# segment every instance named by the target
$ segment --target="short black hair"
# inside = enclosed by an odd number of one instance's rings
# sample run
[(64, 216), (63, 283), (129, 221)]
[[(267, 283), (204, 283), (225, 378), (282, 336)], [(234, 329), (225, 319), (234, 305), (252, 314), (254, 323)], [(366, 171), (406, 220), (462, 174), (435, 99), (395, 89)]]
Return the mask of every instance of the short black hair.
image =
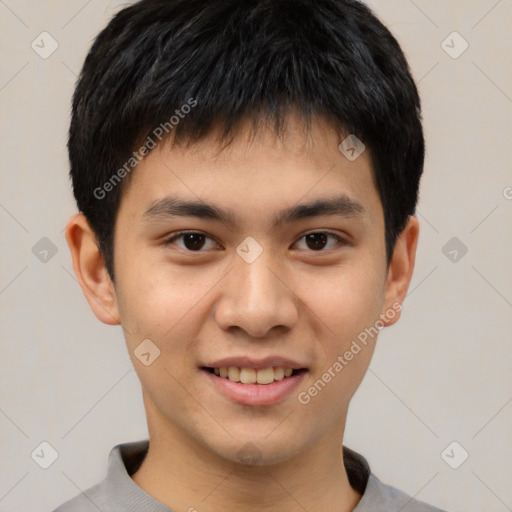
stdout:
[(291, 108), (297, 109), (308, 127), (313, 116), (324, 116), (341, 133), (357, 135), (371, 154), (373, 177), (383, 208), (385, 224), (386, 257), (389, 264), (397, 238), (415, 211), (425, 152), (419, 96), (406, 59), (397, 41), (366, 5), (356, 0), (141, 0), (121, 10), (97, 36), (86, 58), (74, 92), (68, 144), (73, 191), (80, 211), (85, 215), (95, 233), (110, 276), (114, 281), (114, 226), (122, 194), (143, 151), (135, 152), (138, 144), (157, 132), (177, 144), (184, 141), (188, 144), (199, 141), (220, 124), (225, 142), (235, 133), (240, 121), (248, 116), (256, 122), (273, 120), (278, 134)]

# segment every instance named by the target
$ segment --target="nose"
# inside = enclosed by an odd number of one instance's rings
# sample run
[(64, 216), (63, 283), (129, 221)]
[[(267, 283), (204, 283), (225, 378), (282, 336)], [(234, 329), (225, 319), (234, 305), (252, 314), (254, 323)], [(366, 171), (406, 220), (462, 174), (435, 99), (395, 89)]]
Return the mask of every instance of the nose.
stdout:
[(289, 330), (298, 322), (298, 299), (289, 284), (281, 266), (271, 256), (269, 251), (265, 251), (254, 261), (250, 264), (237, 255), (233, 266), (225, 279), (223, 292), (216, 307), (215, 316), (217, 324), (224, 330), (229, 331), (243, 330), (249, 337), (260, 338), (268, 336), (271, 330)]

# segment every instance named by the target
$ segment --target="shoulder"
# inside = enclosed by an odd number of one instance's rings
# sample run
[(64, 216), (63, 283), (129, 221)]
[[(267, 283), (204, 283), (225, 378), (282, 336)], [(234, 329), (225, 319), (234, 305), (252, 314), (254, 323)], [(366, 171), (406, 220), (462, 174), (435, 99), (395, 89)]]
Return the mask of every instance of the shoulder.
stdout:
[(445, 512), (445, 511), (414, 498), (399, 489), (383, 483), (372, 473), (368, 480), (366, 490), (361, 500), (353, 512), (376, 512), (382, 510), (391, 511), (414, 512)]
[(98, 484), (72, 498), (58, 507), (52, 512), (98, 512), (98, 510), (104, 510), (101, 489), (101, 484)]

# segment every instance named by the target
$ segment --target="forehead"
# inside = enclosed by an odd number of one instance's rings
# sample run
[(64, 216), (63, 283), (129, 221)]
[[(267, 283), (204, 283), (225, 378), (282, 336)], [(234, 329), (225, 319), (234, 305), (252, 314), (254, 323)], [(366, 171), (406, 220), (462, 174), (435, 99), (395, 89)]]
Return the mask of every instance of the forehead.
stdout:
[(359, 216), (369, 222), (376, 221), (383, 214), (374, 182), (370, 154), (365, 150), (354, 160), (350, 160), (338, 147), (348, 134), (338, 134), (328, 122), (320, 118), (314, 119), (308, 130), (297, 116), (290, 115), (284, 131), (278, 135), (273, 128), (261, 128), (254, 132), (249, 122), (242, 124), (228, 144), (220, 139), (220, 132), (213, 133), (194, 144), (174, 145), (162, 142), (141, 161), (134, 172), (121, 203), (129, 204), (132, 216), (147, 220), (149, 211), (155, 217), (181, 203), (196, 203), (188, 211), (203, 209), (203, 217), (217, 217), (238, 225), (245, 221), (259, 219), (275, 223), (287, 216), (282, 207), (288, 205), (287, 214), (295, 219), (300, 216), (290, 208), (300, 203), (311, 205), (323, 198), (330, 198), (332, 205), (337, 198), (338, 208), (346, 213)]

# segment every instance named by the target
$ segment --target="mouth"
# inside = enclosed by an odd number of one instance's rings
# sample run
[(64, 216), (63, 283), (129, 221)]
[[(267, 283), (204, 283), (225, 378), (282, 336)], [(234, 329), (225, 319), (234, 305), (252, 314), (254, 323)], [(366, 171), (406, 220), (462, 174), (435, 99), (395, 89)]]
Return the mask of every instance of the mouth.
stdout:
[(250, 385), (252, 384), (267, 385), (293, 377), (305, 372), (306, 368), (297, 369), (281, 366), (269, 367), (261, 369), (231, 366), (229, 367), (202, 367), (201, 369), (223, 379), (226, 379), (232, 382)]
[(269, 406), (280, 403), (291, 396), (303, 380), (308, 372), (307, 368), (292, 368), (288, 366), (270, 366), (264, 365), (264, 367), (226, 366), (204, 366), (200, 367), (201, 372), (206, 378), (213, 391), (231, 402), (246, 406)]

